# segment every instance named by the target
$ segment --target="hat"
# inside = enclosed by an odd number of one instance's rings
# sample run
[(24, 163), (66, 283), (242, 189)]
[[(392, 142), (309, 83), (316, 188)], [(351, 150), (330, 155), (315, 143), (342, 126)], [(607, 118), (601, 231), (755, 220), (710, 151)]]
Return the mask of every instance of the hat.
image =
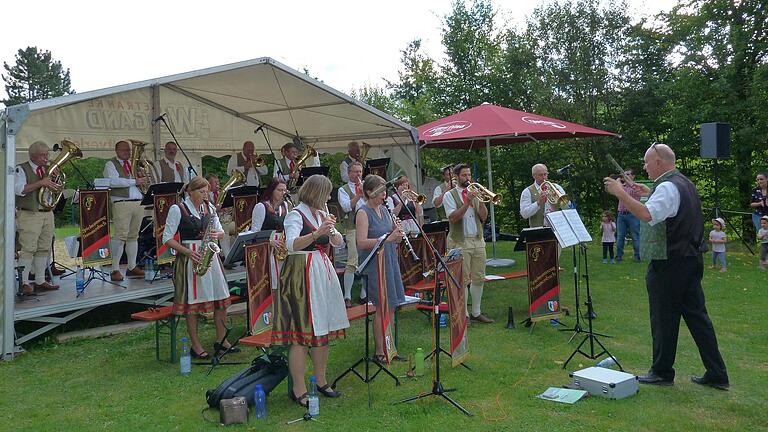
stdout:
[(760, 219), (760, 220), (764, 220), (768, 222), (768, 215), (764, 216), (763, 215)]
[(713, 219), (712, 220), (713, 223), (716, 222), (720, 224), (721, 228), (725, 228), (725, 222), (723, 218), (718, 218), (720, 217)]

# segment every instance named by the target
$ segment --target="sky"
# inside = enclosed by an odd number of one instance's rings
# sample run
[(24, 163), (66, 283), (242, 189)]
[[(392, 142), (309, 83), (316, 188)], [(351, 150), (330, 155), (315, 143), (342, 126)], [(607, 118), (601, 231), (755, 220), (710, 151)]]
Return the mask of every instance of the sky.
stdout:
[[(414, 39), (421, 39), (424, 51), (438, 61), (442, 56), (441, 37), (442, 17), (451, 11), (451, 0), (326, 1), (257, 1), (137, 0), (126, 2), (72, 0), (68, 2), (40, 0), (32, 2), (10, 1), (3, 5), (3, 35), (0, 39), (0, 61), (14, 64), (17, 50), (29, 46), (51, 51), (54, 58), (70, 69), (72, 87), (77, 93), (261, 57), (270, 57), (297, 70), (307, 69), (311, 75), (344, 93), (366, 86), (384, 86), (385, 79), (396, 80), (402, 50)], [(544, 0), (492, 0), (500, 19), (509, 19), (520, 29), (536, 6), (548, 2)], [(672, 7), (674, 0), (628, 0), (630, 14), (636, 17), (652, 15)]]

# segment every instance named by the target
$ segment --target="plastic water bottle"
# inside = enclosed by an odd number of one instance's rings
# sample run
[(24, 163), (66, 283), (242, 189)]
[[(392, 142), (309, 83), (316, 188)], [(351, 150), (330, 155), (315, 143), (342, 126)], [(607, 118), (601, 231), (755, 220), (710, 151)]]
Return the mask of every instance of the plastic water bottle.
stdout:
[(267, 414), (266, 401), (266, 396), (262, 384), (257, 384), (254, 391), (254, 410), (256, 419), (262, 419), (266, 418)]
[(79, 296), (84, 292), (85, 286), (84, 271), (79, 264), (78, 266), (77, 264), (76, 271), (76, 290), (77, 296)]
[(597, 367), (606, 368), (608, 368), (616, 364), (616, 362), (613, 357), (609, 356), (602, 360), (596, 364)]
[(308, 396), (308, 412), (311, 417), (315, 417), (319, 416), (320, 412), (320, 406), (319, 399), (317, 393), (317, 387), (316, 378), (313, 374), (310, 378), (310, 388)]
[(144, 272), (144, 280), (148, 282), (151, 282), (154, 278), (155, 273), (154, 268), (154, 262), (152, 258), (148, 257), (147, 257), (145, 261)]
[(187, 336), (181, 339), (182, 345), (182, 352), (180, 358), (180, 372), (182, 376), (189, 376), (191, 373), (191, 355), (189, 343)]
[(439, 322), (439, 326), (442, 328), (448, 327), (447, 326), (447, 315), (445, 314), (440, 314)]
[(424, 356), (423, 349), (419, 347), (416, 349), (415, 360), (415, 364), (414, 368), (415, 376), (424, 376)]

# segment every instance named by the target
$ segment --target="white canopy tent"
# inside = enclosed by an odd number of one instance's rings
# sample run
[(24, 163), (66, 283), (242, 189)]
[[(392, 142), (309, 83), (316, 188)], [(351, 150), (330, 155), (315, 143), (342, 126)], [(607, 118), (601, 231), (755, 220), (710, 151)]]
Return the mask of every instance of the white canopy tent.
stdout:
[[(418, 135), (415, 128), (267, 57), (190, 72), (10, 107), (0, 117), (0, 141), (3, 151), (0, 157), (6, 170), (2, 183), (5, 210), (0, 218), (6, 233), (15, 233), (13, 176), (15, 164), (28, 160), (27, 147), (37, 139), (52, 144), (66, 138), (76, 143), (87, 157), (93, 156), (107, 158), (114, 155), (114, 144), (118, 139), (131, 138), (146, 141), (152, 144), (147, 150), (156, 159), (161, 156), (160, 148), (172, 137), (161, 123), (151, 121), (166, 112), (168, 123), (198, 172), (202, 175), (201, 162), (203, 155), (222, 156), (240, 150), (244, 141), (251, 140), (260, 154), (268, 153), (267, 139), (277, 156), (282, 145), (297, 138), (321, 152), (345, 152), (348, 143), (354, 139), (371, 145), (370, 157), (387, 157), (407, 175), (419, 183)], [(14, 236), (5, 234), (0, 252), (3, 302), (0, 311), (0, 343), (4, 360), (11, 358), (14, 348)], [(262, 125), (266, 134), (254, 131)]]

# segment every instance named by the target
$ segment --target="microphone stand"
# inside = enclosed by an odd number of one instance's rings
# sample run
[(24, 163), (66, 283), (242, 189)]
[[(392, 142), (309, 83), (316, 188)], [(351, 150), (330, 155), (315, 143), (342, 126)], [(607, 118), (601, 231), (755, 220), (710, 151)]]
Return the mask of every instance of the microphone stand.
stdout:
[(254, 133), (258, 133), (258, 131), (261, 131), (266, 143), (269, 150), (274, 160), (275, 165), (277, 168), (278, 173), (281, 177), (285, 177), (285, 176), (280, 167), (280, 164), (276, 161), (278, 160), (274, 153), (269, 140), (265, 132), (264, 131), (264, 125), (260, 125), (254, 132)]
[(165, 113), (159, 117), (159, 121), (162, 121), (168, 131), (172, 137), (178, 149), (180, 150), (188, 164), (188, 175), (191, 179), (193, 173), (196, 177), (198, 175), (192, 164), (185, 151), (179, 143), (173, 132), (165, 119)]

